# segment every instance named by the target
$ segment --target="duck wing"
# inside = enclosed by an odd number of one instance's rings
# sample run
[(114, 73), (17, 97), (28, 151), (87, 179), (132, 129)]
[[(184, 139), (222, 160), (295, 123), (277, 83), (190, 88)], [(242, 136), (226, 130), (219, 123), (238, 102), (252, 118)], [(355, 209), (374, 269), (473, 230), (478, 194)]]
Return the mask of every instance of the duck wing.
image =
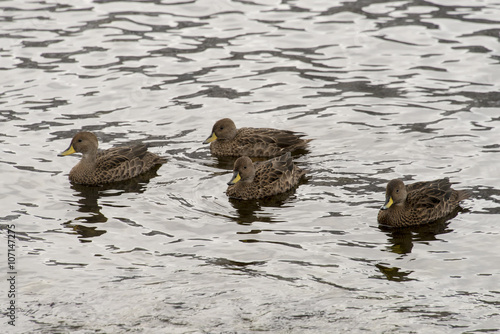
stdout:
[(293, 161), (290, 152), (287, 153), (275, 158), (261, 162), (253, 163), (256, 169), (255, 182), (262, 186), (270, 184), (282, 178), (285, 172), (293, 170)]
[(283, 148), (303, 143), (305, 141), (300, 138), (305, 135), (293, 132), (293, 131), (268, 128), (240, 128), (240, 134), (239, 139), (242, 144), (252, 144), (259, 143), (271, 145), (275, 145), (280, 148)]
[(146, 145), (136, 145), (132, 146), (118, 147), (99, 152), (97, 159), (97, 167), (100, 169), (108, 172), (113, 171), (113, 174), (119, 175), (122, 177), (133, 177), (141, 173), (144, 166), (144, 158), (148, 152)]
[(424, 209), (428, 210), (434, 208), (440, 207), (445, 203), (450, 201), (453, 198), (455, 190), (451, 189), (451, 185), (448, 178), (447, 178), (424, 182), (418, 182), (413, 184), (407, 185), (407, 190), (408, 196), (406, 202), (416, 209)]

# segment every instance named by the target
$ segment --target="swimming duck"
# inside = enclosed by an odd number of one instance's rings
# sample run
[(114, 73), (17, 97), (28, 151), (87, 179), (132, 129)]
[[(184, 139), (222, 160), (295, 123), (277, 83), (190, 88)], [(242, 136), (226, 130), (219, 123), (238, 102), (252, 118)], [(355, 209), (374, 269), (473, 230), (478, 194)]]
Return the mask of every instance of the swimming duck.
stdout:
[(249, 157), (245, 156), (238, 158), (234, 164), (233, 175), (231, 179), (228, 183), (228, 187), (226, 193), (229, 197), (246, 200), (251, 199), (257, 199), (282, 193), (287, 191), (298, 185), (300, 178), (305, 175), (305, 171), (294, 165), (290, 152), (288, 152), (283, 155), (266, 161), (253, 163)]
[(378, 224), (395, 227), (400, 227), (420, 225), (432, 222), (444, 217), (453, 212), (458, 206), (460, 201), (470, 197), (471, 193), (467, 190), (456, 190), (452, 189), (448, 178), (438, 179), (439, 180), (419, 182), (407, 185), (398, 179), (391, 180), (388, 184), (386, 190), (386, 200), (378, 214)]
[(80, 184), (91, 185), (98, 185), (130, 179), (149, 170), (154, 166), (166, 162), (166, 159), (147, 151), (147, 147), (141, 144), (139, 145), (111, 148), (106, 150), (98, 150), (98, 139), (92, 132), (79, 132), (74, 136), (68, 149), (61, 153), (59, 156), (64, 156), (76, 153), (82, 153), (82, 158), (71, 170), (69, 176), (70, 181)]
[(280, 156), (287, 152), (291, 152), (300, 149), (305, 149), (307, 144), (312, 139), (300, 139), (305, 135), (286, 130), (281, 130), (269, 128), (252, 128), (246, 127), (237, 129), (233, 121), (227, 117), (216, 122), (212, 129), (212, 134), (204, 141), (204, 145), (210, 143), (210, 147), (211, 153), (217, 156), (231, 156), (238, 157), (242, 156), (261, 157), (273, 157)]

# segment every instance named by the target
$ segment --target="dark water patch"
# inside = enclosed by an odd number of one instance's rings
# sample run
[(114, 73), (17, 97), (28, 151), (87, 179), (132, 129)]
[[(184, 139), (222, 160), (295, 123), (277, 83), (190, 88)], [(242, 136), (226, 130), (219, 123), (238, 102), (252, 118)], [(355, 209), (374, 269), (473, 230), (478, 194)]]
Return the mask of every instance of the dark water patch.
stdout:
[(381, 264), (375, 264), (376, 268), (381, 272), (383, 276), (377, 275), (372, 276), (371, 278), (381, 279), (385, 279), (389, 281), (398, 282), (403, 282), (414, 281), (417, 280), (409, 277), (412, 273), (412, 271), (402, 271), (401, 268), (395, 267), (391, 267), (385, 266)]

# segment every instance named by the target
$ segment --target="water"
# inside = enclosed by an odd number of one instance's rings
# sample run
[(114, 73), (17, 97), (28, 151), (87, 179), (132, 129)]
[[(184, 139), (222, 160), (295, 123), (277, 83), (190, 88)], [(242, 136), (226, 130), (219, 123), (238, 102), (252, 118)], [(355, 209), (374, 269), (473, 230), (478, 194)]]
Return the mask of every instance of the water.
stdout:
[[(7, 280), (0, 284), (4, 331), (24, 333), (158, 332), (173, 333), (342, 333), (449, 333), (500, 332), (498, 243), (500, 206), (499, 153), (500, 3), (493, 1), (355, 1), (117, 1), (1, 2), (0, 97), (2, 201), (2, 273), (7, 277), (7, 224), (14, 224), (17, 235), (16, 263), (17, 317), (15, 328), (7, 324)], [(307, 180), (287, 198), (276, 201), (232, 202), (224, 195), (232, 161), (215, 159), (203, 143), (216, 119), (231, 117), (237, 126), (272, 127), (305, 132), (312, 140), (309, 153), (294, 157), (298, 165), (308, 170)], [(66, 177), (78, 157), (57, 157), (78, 130), (95, 131), (103, 148), (138, 141), (149, 143), (151, 151), (168, 157), (168, 162), (151, 175), (115, 187), (93, 188), (71, 185)], [(447, 176), (458, 189), (471, 189), (475, 196), (463, 203), (463, 211), (447, 223), (403, 231), (380, 230), (376, 218), (388, 180), (396, 177), (414, 181), (429, 180)]]

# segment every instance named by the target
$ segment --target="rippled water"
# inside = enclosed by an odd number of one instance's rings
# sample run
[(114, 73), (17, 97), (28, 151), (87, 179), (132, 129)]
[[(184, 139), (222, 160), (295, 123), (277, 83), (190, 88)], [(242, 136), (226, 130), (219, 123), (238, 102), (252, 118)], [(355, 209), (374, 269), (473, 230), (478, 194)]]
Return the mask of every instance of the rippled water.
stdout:
[[(1, 1), (0, 93), (2, 200), (2, 240), (7, 240), (6, 224), (14, 224), (17, 235), (17, 327), (7, 326), (7, 282), (1, 283), (2, 327), (22, 333), (119, 333), (126, 332), (205, 333), (252, 332), (289, 333), (447, 333), (500, 332), (499, 240), (500, 188), (499, 176), (500, 122), (500, 4), (496, 1), (366, 1), (101, 1)], [(232, 117), (238, 126), (273, 127), (305, 132), (312, 140), (309, 153), (295, 156), (296, 163), (308, 170), (308, 179), (287, 198), (274, 201), (232, 202), (224, 195), (232, 162), (213, 158), (203, 143), (216, 119)], [(67, 146), (74, 133), (83, 129), (97, 133), (102, 148), (138, 141), (149, 143), (152, 151), (168, 157), (168, 162), (151, 175), (112, 187), (96, 188), (71, 185), (66, 176), (79, 157), (57, 157)], [(457, 189), (471, 189), (475, 196), (463, 203), (463, 211), (449, 222), (410, 230), (390, 231), (380, 230), (375, 217), (384, 199), (385, 184), (392, 178), (420, 181), (449, 176)], [(7, 277), (6, 246), (2, 246), (0, 267)]]

